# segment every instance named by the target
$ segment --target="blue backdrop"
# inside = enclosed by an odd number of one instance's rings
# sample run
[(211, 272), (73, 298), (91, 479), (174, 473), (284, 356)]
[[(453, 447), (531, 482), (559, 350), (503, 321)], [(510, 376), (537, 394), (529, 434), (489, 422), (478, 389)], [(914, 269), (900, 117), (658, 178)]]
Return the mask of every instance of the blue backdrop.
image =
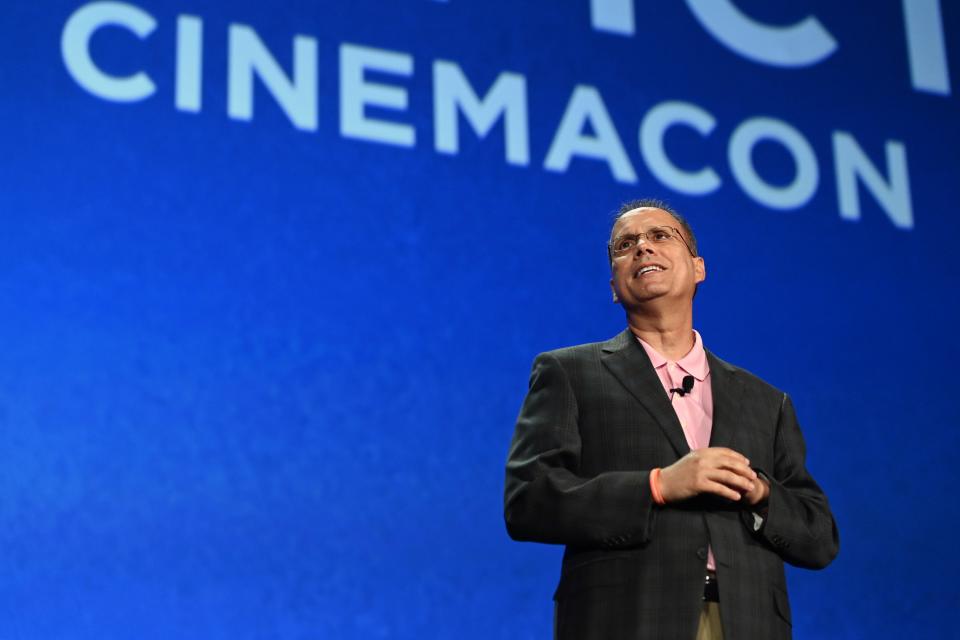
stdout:
[(960, 602), (955, 531), (959, 411), (950, 391), (957, 356), (956, 236), (960, 7), (935, 0), (772, 3), (753, 0), (652, 3), (627, 0), (328, 2), (145, 0), (132, 2), (8, 2), (0, 29), (0, 213), (0, 426), (0, 638), (549, 638), (560, 548), (510, 542), (502, 523), (503, 464), (533, 357), (541, 350), (610, 337), (624, 328), (622, 311), (610, 302), (605, 246), (611, 214), (622, 200), (663, 196), (688, 216), (697, 231), (709, 274), (696, 299), (695, 322), (709, 349), (792, 393), (808, 440), (810, 468), (831, 499), (841, 533), (841, 554), (824, 572), (789, 571), (796, 638), (949, 637)]

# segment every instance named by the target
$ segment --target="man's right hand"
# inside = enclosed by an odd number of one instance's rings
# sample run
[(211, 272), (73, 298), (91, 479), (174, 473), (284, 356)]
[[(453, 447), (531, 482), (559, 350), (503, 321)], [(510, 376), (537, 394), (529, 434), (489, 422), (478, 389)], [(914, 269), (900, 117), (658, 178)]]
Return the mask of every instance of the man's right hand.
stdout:
[(662, 469), (660, 473), (660, 491), (666, 503), (681, 501), (703, 493), (710, 493), (738, 502), (743, 495), (753, 490), (755, 482), (760, 482), (755, 472), (750, 468), (748, 459), (732, 449), (721, 447), (712, 447), (692, 451), (673, 464)]

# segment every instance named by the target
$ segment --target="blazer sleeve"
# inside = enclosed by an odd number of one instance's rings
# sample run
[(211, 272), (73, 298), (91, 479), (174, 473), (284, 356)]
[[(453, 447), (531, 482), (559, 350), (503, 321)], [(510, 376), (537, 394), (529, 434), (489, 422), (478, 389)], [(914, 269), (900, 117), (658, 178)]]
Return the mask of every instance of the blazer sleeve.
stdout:
[(839, 552), (839, 537), (837, 527), (825, 495), (805, 467), (806, 448), (797, 420), (793, 405), (788, 395), (783, 393), (776, 434), (773, 474), (763, 470), (769, 481), (770, 487), (766, 516), (758, 535), (774, 548), (783, 560), (795, 566), (812, 569), (825, 568)]
[(528, 392), (518, 417), (506, 467), (505, 498), (505, 520), (508, 533), (513, 539), (580, 546), (615, 548), (642, 544), (649, 540), (655, 519), (654, 504), (649, 490), (649, 471), (611, 471), (588, 477), (579, 475), (581, 445), (579, 404), (571, 380), (558, 358), (552, 353), (538, 355), (533, 365)]

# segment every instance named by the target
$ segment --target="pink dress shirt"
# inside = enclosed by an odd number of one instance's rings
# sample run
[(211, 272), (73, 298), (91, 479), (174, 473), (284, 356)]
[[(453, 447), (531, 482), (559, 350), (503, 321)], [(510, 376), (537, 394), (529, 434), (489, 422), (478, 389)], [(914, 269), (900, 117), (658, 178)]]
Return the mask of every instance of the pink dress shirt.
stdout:
[[(687, 442), (691, 450), (709, 447), (712, 426), (713, 409), (712, 390), (709, 367), (700, 334), (694, 330), (695, 341), (691, 350), (676, 362), (668, 361), (650, 345), (638, 337), (664, 387), (665, 392), (672, 397), (672, 405), (681, 425)], [(677, 393), (670, 394), (670, 388), (682, 388), (682, 379), (689, 374), (696, 378), (692, 391), (682, 396)], [(716, 566), (712, 548), (708, 548), (707, 570), (715, 570)]]

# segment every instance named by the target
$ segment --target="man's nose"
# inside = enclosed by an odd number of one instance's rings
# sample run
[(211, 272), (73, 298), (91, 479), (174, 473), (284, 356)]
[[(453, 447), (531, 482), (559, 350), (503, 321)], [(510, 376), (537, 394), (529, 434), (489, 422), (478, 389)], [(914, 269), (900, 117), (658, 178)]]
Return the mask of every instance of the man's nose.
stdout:
[(653, 245), (645, 237), (641, 237), (637, 239), (637, 243), (635, 255), (641, 255), (645, 254), (654, 253)]

